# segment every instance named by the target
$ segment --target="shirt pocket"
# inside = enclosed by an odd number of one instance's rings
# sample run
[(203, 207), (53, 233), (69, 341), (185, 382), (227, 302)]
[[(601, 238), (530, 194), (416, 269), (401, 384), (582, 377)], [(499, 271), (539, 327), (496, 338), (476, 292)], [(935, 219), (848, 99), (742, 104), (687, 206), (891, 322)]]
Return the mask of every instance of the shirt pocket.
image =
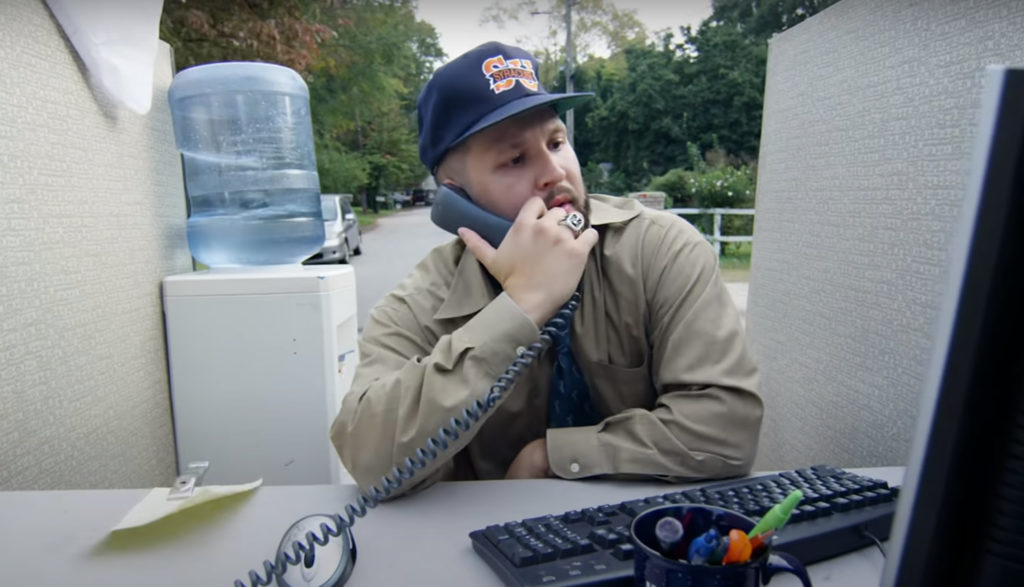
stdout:
[(645, 352), (642, 364), (634, 367), (625, 367), (592, 360), (587, 364), (584, 371), (595, 405), (605, 417), (616, 414), (628, 408), (654, 409), (656, 397), (650, 374), (649, 357)]

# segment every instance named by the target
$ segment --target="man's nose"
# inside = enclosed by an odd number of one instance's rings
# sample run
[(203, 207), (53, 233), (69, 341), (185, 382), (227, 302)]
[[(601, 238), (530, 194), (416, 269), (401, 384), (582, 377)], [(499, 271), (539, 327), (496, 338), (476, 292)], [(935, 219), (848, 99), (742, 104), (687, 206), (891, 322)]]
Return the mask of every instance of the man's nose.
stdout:
[(537, 172), (537, 190), (545, 192), (564, 180), (566, 176), (566, 172), (555, 153), (545, 151), (541, 158), (540, 165)]

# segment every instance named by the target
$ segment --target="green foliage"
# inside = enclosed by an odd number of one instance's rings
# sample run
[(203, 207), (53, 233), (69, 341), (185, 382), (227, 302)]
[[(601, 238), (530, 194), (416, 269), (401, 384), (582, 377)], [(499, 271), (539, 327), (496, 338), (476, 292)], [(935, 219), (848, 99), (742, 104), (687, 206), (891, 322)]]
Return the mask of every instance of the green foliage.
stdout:
[(775, 34), (791, 27), (836, 3), (839, 0), (774, 0), (759, 2), (748, 0), (712, 0), (712, 20), (729, 25), (743, 33), (746, 38), (757, 41), (765, 41)]
[[(372, 205), (376, 194), (408, 189), (421, 181), (427, 173), (418, 158), (415, 121), (415, 98), (442, 54), (433, 26), (416, 20), (411, 0), (352, 0), (337, 7), (321, 6), (315, 13), (319, 18), (337, 23), (338, 35), (322, 43), (320, 56), (311, 69), (310, 92), (317, 145), (317, 155), (332, 158), (330, 151), (350, 154), (361, 161), (361, 167), (348, 167), (363, 173), (339, 173), (320, 177), (323, 190), (357, 193), (366, 192)], [(334, 185), (335, 178), (348, 183)]]
[[(675, 168), (663, 175), (652, 179), (647, 189), (653, 191), (665, 191), (668, 195), (674, 208), (753, 208), (755, 201), (756, 169), (750, 165), (733, 166), (729, 165), (709, 165), (701, 160), (694, 169)], [(751, 235), (753, 227), (753, 216), (725, 215), (722, 221), (722, 235)], [(689, 215), (686, 217), (706, 235), (713, 231), (713, 217), (705, 215)]]
[(694, 158), (687, 149), (687, 143), (695, 143), (700, 153), (721, 149), (730, 160), (751, 161), (756, 158), (759, 142), (766, 53), (764, 43), (750, 43), (733, 29), (707, 23), (694, 35), (687, 26), (681, 29), (682, 39), (679, 43), (667, 32), (659, 42), (627, 48), (623, 53), (625, 67), (619, 68), (608, 61), (581, 64), (578, 88), (595, 92), (597, 96), (589, 108), (577, 117), (576, 147), (582, 161), (606, 161), (614, 163), (615, 169), (638, 187), (676, 167), (692, 167)]
[[(639, 45), (633, 44), (605, 59), (589, 59), (576, 68), (576, 91), (594, 91), (597, 97), (587, 106), (577, 109), (575, 147), (583, 165), (593, 161), (613, 163), (615, 172), (632, 184), (631, 192), (675, 168), (698, 169), (706, 156), (732, 166), (755, 162), (759, 147), (768, 38), (833, 4), (837, 0), (774, 0), (762, 3), (745, 0), (712, 0), (713, 14), (695, 32), (689, 27), (679, 27), (677, 36), (666, 32), (657, 41)], [(696, 146), (697, 156), (685, 147), (689, 142)]]
[(591, 162), (581, 169), (583, 177), (584, 184), (588, 192), (612, 195), (623, 195), (634, 190), (635, 184), (620, 172), (614, 172), (610, 173), (601, 168), (597, 163)]
[(209, 0), (189, 3), (171, 0), (164, 3), (160, 36), (173, 46), (178, 67), (225, 60), (256, 60), (282, 64), (301, 72), (309, 86), (318, 171), (323, 192), (357, 193), (361, 202), (365, 195), (405, 189), (419, 183), (427, 173), (419, 161), (416, 149), (415, 97), (442, 55), (433, 26), (416, 20), (413, 0)]
[(169, 0), (164, 3), (160, 24), (160, 37), (174, 48), (175, 66), (179, 70), (198, 64), (221, 61), (244, 60), (272, 62), (287, 66), (306, 76), (312, 60), (316, 58), (319, 44), (336, 33), (327, 25), (306, 19), (306, 12), (312, 2), (308, 0), (207, 0), (201, 2), (188, 3), (182, 0)]
[(328, 145), (318, 145), (317, 154), (317, 165), (321, 188), (324, 193), (356, 193), (368, 183), (369, 174), (367, 161), (357, 153), (344, 150), (336, 145), (326, 144)]
[(688, 170), (681, 168), (675, 168), (663, 175), (653, 178), (646, 189), (653, 191), (664, 191), (669, 195), (675, 207), (720, 208), (737, 208), (752, 207), (754, 203), (755, 176), (751, 166), (732, 167), (724, 165), (696, 170)]
[[(836, 0), (712, 0), (713, 14), (696, 31), (684, 26), (651, 42), (633, 10), (619, 10), (612, 0), (575, 0), (572, 12), (576, 59), (573, 78), (575, 90), (595, 92), (595, 99), (577, 108), (574, 143), (589, 190), (620, 195), (646, 186), (669, 193), (676, 206), (747, 206), (753, 204), (753, 162), (758, 151), (768, 38), (833, 4)], [(443, 56), (434, 27), (415, 18), (415, 0), (167, 0), (161, 22), (161, 37), (173, 46), (178, 69), (217, 60), (258, 60), (284, 64), (300, 72), (309, 84), (318, 167), (323, 191), (356, 193), (358, 201), (374, 203), (376, 194), (411, 188), (427, 175), (417, 156), (415, 100), (420, 89)], [(493, 1), (484, 18), (492, 21), (537, 19), (537, 37), (514, 40), (541, 58), (541, 81), (553, 91), (565, 91), (565, 0), (520, 0), (504, 4)], [(595, 46), (607, 47), (612, 54), (600, 58), (590, 55)], [(546, 18), (529, 14), (539, 10)]]
[(597, 96), (586, 115), (578, 117), (577, 130), (577, 151), (583, 161), (613, 161), (616, 171), (635, 185), (642, 185), (652, 176), (662, 174), (681, 163), (684, 157), (689, 114), (685, 105), (690, 101), (683, 89), (683, 82), (672, 51), (648, 45), (631, 47), (624, 51), (626, 66), (624, 73), (598, 70), (601, 75), (594, 75), (595, 80), (608, 86), (597, 90)]
[(767, 44), (762, 42), (749, 42), (734, 28), (706, 22), (695, 35), (685, 38), (677, 50), (685, 54), (696, 54), (684, 64), (686, 91), (692, 98), (693, 115), (689, 117), (688, 139), (697, 143), (703, 151), (719, 149), (748, 161), (756, 158), (759, 146), (767, 52)]

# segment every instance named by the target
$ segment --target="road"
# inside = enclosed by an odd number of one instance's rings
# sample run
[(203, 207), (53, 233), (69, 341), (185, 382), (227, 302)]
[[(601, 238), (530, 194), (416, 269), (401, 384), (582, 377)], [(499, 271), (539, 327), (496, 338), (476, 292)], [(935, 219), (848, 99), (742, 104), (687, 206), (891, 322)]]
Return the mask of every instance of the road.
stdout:
[(351, 264), (356, 271), (358, 330), (362, 330), (373, 306), (398, 284), (432, 248), (456, 237), (436, 227), (430, 220), (430, 208), (418, 206), (378, 219), (375, 227), (363, 233), (362, 255), (351, 257)]
[[(416, 207), (378, 219), (376, 227), (363, 233), (363, 254), (351, 257), (351, 263), (356, 272), (358, 328), (361, 332), (373, 306), (399, 283), (427, 253), (430, 249), (455, 237), (435, 226), (430, 220), (430, 207)], [(739, 309), (745, 313), (747, 302), (747, 282), (732, 282), (727, 285)]]

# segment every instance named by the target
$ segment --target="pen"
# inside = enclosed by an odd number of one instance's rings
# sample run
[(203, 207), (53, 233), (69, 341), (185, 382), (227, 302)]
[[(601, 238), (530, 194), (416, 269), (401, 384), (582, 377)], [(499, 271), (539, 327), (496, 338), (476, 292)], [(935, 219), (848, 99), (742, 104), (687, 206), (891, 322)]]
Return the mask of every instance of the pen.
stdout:
[(671, 516), (664, 516), (656, 522), (655, 533), (663, 553), (667, 556), (675, 556), (675, 552), (681, 542), (684, 532), (683, 524), (677, 519)]
[(706, 532), (697, 537), (690, 545), (687, 560), (691, 564), (704, 564), (713, 553), (719, 542), (719, 533), (715, 528), (711, 528)]
[(718, 545), (707, 559), (707, 563), (711, 565), (717, 565), (721, 563), (729, 547), (729, 539), (727, 535), (720, 538)]
[(772, 529), (757, 535), (750, 539), (751, 546), (753, 551), (755, 551), (764, 545), (767, 544), (774, 535), (776, 531)]
[(751, 539), (761, 534), (770, 530), (777, 530), (783, 526), (788, 520), (792, 511), (803, 497), (801, 490), (794, 490), (786, 496), (783, 501), (773, 506), (761, 519), (747, 535), (747, 539)]
[(734, 529), (729, 531), (729, 544), (728, 549), (722, 560), (722, 565), (737, 563), (743, 563), (750, 559), (752, 551), (751, 543), (746, 534), (742, 530)]

